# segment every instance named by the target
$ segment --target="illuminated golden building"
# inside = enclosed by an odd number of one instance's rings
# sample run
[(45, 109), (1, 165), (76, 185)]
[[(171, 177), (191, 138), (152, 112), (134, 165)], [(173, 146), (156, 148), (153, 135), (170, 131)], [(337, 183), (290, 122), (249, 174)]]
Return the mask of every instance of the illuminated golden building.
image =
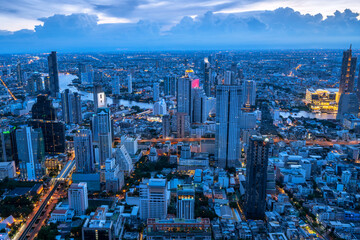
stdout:
[(305, 100), (307, 104), (310, 104), (310, 106), (313, 111), (326, 112), (330, 113), (337, 112), (338, 108), (339, 94), (339, 90), (336, 88), (317, 89), (315, 90), (311, 88), (306, 90), (306, 98)]

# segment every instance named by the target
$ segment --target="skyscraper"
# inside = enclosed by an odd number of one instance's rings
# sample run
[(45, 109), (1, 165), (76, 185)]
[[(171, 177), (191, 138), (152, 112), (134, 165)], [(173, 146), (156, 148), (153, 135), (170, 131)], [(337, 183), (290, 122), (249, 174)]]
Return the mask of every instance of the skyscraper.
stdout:
[(211, 65), (207, 58), (205, 58), (204, 61), (204, 82), (203, 86), (206, 96), (209, 97), (211, 96), (211, 88), (210, 75), (210, 71)]
[(98, 108), (97, 113), (94, 117), (93, 120), (94, 135), (96, 134), (98, 135), (96, 139), (97, 140), (99, 144), (99, 148), (100, 164), (104, 166), (106, 159), (111, 157), (112, 151), (112, 132), (111, 127), (110, 110), (107, 108)]
[(251, 80), (247, 80), (243, 82), (242, 89), (242, 106), (240, 107), (249, 108), (255, 106), (256, 94), (256, 82)]
[(0, 161), (2, 162), (6, 162), (15, 161), (17, 167), (18, 165), (18, 154), (16, 140), (16, 127), (14, 127), (10, 126), (0, 130)]
[(195, 190), (193, 185), (179, 185), (177, 191), (177, 218), (182, 219), (194, 219), (195, 199)]
[(259, 136), (253, 135), (250, 139), (248, 152), (247, 156), (246, 173), (246, 179), (245, 210), (245, 214), (248, 219), (263, 219), (265, 215), (266, 203), (267, 174), (268, 163), (269, 143), (269, 139)]
[(56, 51), (52, 51), (51, 54), (48, 55), (48, 60), (49, 76), (50, 94), (52, 97), (56, 97), (57, 93), (59, 93), (59, 80), (58, 71), (57, 56)]
[(72, 93), (69, 89), (65, 89), (62, 93), (61, 95), (62, 105), (62, 113), (64, 122), (68, 124), (73, 123), (81, 123), (82, 121), (81, 106), (81, 98), (79, 94), (77, 93)]
[(159, 83), (154, 83), (153, 88), (153, 101), (156, 102), (159, 100), (159, 96), (160, 92), (159, 87)]
[(120, 95), (120, 80), (119, 76), (116, 75), (112, 77), (112, 94), (115, 95)]
[(177, 90), (177, 112), (185, 113), (190, 117), (190, 121), (192, 121), (193, 117), (192, 118), (193, 110), (193, 102), (192, 104), (193, 96), (193, 89), (198, 88), (199, 88), (199, 79), (195, 79), (194, 77), (194, 73), (192, 69), (187, 69), (184, 76), (178, 79)]
[(342, 120), (346, 114), (353, 114), (356, 118), (359, 112), (359, 100), (356, 94), (357, 93), (352, 93), (346, 92), (346, 93), (341, 94), (338, 108), (337, 119)]
[(45, 143), (45, 152), (50, 154), (54, 154), (63, 153), (65, 150), (65, 127), (63, 123), (59, 121), (57, 121), (56, 112), (55, 108), (52, 105), (52, 101), (48, 99), (48, 95), (43, 94), (37, 96), (37, 102), (33, 105), (32, 110), (32, 118), (28, 123), (34, 128), (41, 128), (44, 137)]
[(207, 119), (207, 115), (204, 116), (205, 109), (207, 108), (207, 97), (205, 94), (204, 90), (201, 88), (196, 88), (191, 91), (193, 91), (192, 106), (192, 115), (191, 113), (192, 118), (191, 122), (196, 123), (204, 123)]
[(176, 130), (177, 138), (183, 138), (188, 136), (190, 131), (190, 117), (186, 113), (178, 112), (177, 112), (175, 116), (176, 116)]
[(241, 86), (225, 85), (218, 85), (216, 89), (216, 123), (215, 146), (216, 151), (215, 156), (219, 167), (223, 168), (236, 166), (240, 156), (240, 129), (239, 124), (240, 116)]
[(357, 58), (352, 56), (351, 44), (349, 49), (343, 52), (343, 57), (342, 61), (340, 81), (339, 90), (339, 103), (338, 110), (337, 119), (342, 120), (345, 114), (352, 114), (357, 115), (359, 112), (359, 100), (355, 94), (354, 83), (355, 74)]
[(127, 85), (128, 89), (128, 93), (130, 93), (131, 94), (133, 90), (132, 87), (132, 75), (131, 72), (128, 76), (128, 77), (127, 81), (128, 79)]
[(171, 75), (166, 77), (165, 76), (164, 87), (164, 92), (165, 96), (172, 95), (172, 96), (176, 96), (177, 86), (177, 84), (176, 79), (177, 81), (176, 75)]
[(162, 117), (162, 134), (163, 138), (167, 138), (170, 137), (171, 133), (171, 119), (170, 115), (165, 115), (163, 116)]
[(354, 82), (356, 66), (357, 58), (352, 56), (352, 52), (351, 45), (349, 50), (343, 52), (343, 56), (341, 69), (341, 73), (339, 89), (339, 94), (348, 93), (354, 92)]
[(119, 147), (118, 145), (115, 151), (115, 158), (116, 162), (119, 166), (120, 170), (121, 171), (126, 175), (130, 175), (133, 169), (133, 165), (131, 157), (126, 148), (122, 143)]
[(68, 190), (69, 208), (75, 211), (75, 215), (80, 215), (85, 214), (85, 212), (88, 207), (88, 193), (87, 184), (86, 182), (83, 182), (79, 183), (72, 183)]
[(22, 86), (24, 83), (24, 75), (22, 70), (20, 60), (17, 64), (16, 68), (17, 72), (16, 73), (17, 79), (19, 86)]
[(95, 169), (95, 165), (94, 167), (95, 162), (93, 150), (92, 134), (90, 130), (86, 129), (80, 129), (76, 134), (74, 138), (74, 148), (75, 154), (76, 168), (76, 172), (81, 173), (93, 173)]
[(102, 89), (102, 85), (96, 84), (94, 84), (93, 91), (93, 97), (94, 107), (94, 111), (96, 114), (98, 107), (98, 96), (99, 96), (98, 94), (103, 92)]
[(157, 218), (162, 219), (166, 218), (167, 214), (167, 184), (166, 179), (144, 179), (140, 185), (140, 195), (139, 193), (140, 201), (140, 219)]
[(17, 145), (19, 162), (20, 174), (21, 179), (28, 180), (37, 180), (41, 179), (44, 173), (44, 169), (43, 166), (45, 158), (44, 146), (44, 142), (43, 135), (41, 129), (34, 129), (28, 126), (16, 130), (16, 141)]

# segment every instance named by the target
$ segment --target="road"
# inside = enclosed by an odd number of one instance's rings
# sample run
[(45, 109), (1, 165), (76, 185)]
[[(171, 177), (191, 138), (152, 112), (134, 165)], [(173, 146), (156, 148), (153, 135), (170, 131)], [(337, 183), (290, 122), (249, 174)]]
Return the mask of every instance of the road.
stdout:
[[(69, 160), (66, 165), (62, 170), (59, 175), (50, 182), (50, 188), (48, 192), (44, 197), (39, 207), (35, 208), (33, 212), (30, 216), (27, 222), (26, 221), (25, 229), (21, 228), (19, 232), (14, 239), (24, 240), (27, 239), (32, 239), (36, 236), (42, 225), (48, 216), (51, 210), (51, 206), (46, 210), (48, 203), (54, 194), (57, 190), (57, 189), (60, 184), (60, 182), (67, 178), (75, 166), (75, 160)], [(45, 218), (40, 218), (41, 224), (38, 225), (38, 227), (34, 226), (41, 215), (47, 217)], [(52, 207), (54, 207), (54, 202), (52, 202)], [(40, 214), (45, 210), (44, 214), (42, 215)]]

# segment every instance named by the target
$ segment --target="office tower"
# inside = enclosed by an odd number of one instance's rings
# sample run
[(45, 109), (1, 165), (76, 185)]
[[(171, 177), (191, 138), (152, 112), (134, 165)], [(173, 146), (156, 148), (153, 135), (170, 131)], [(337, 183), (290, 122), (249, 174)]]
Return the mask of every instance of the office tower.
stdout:
[(93, 150), (92, 134), (90, 130), (86, 129), (79, 129), (74, 138), (74, 147), (76, 166), (76, 172), (81, 173), (93, 173), (95, 170), (95, 162)]
[(240, 129), (255, 129), (256, 127), (257, 116), (257, 112), (254, 112), (240, 111), (240, 126), (239, 124)]
[(128, 92), (129, 93), (131, 94), (133, 90), (132, 87), (132, 75), (131, 72), (128, 76), (127, 82)]
[(112, 94), (115, 95), (120, 95), (120, 77), (116, 75), (112, 77)]
[(346, 92), (342, 94), (341, 93), (338, 109), (337, 119), (342, 120), (346, 114), (353, 114), (356, 118), (359, 112), (359, 100), (356, 94), (357, 93), (352, 93)]
[(87, 184), (86, 182), (83, 182), (79, 183), (72, 183), (68, 190), (69, 208), (70, 209), (74, 210), (76, 216), (77, 215), (83, 215), (88, 207), (88, 193)]
[(22, 70), (20, 60), (17, 64), (16, 69), (17, 79), (19, 86), (22, 86), (24, 83), (24, 75)]
[(35, 95), (36, 91), (35, 84), (35, 78), (32, 76), (31, 76), (27, 79), (26, 84), (26, 93), (29, 95)]
[(177, 138), (183, 138), (188, 136), (190, 131), (190, 118), (188, 114), (181, 112), (177, 112), (175, 116), (176, 116), (176, 126)]
[(135, 137), (123, 136), (121, 138), (121, 143), (124, 144), (125, 147), (130, 155), (136, 155), (138, 152), (138, 143), (139, 137)]
[(166, 218), (167, 214), (167, 184), (166, 179), (144, 179), (140, 185), (140, 195), (139, 193), (140, 201), (140, 219), (157, 218), (162, 219)]
[(211, 65), (207, 58), (205, 58), (204, 61), (204, 82), (203, 86), (206, 96), (209, 97), (211, 96), (211, 85), (212, 85), (210, 80), (210, 71)]
[(98, 105), (98, 101), (99, 93), (102, 93), (103, 92), (102, 87), (101, 85), (94, 85), (93, 91), (93, 95), (94, 109), (95, 114), (97, 111)]
[(192, 69), (189, 69), (185, 71), (185, 75), (178, 79), (177, 86), (177, 112), (181, 112), (185, 113), (190, 116), (190, 120), (191, 120), (192, 110), (192, 89), (200, 87), (199, 86), (199, 79), (195, 79), (194, 73)]
[(51, 54), (48, 55), (48, 60), (49, 76), (50, 94), (52, 97), (56, 97), (56, 96), (59, 91), (59, 86), (58, 67), (57, 60), (56, 51), (52, 51)]
[(352, 52), (351, 45), (349, 50), (343, 52), (343, 56), (341, 70), (341, 74), (339, 88), (339, 92), (340, 96), (344, 93), (350, 93), (354, 92), (354, 82), (356, 66), (357, 58), (352, 56)]
[(48, 99), (48, 95), (43, 94), (37, 96), (37, 102), (33, 105), (32, 110), (32, 118), (28, 123), (34, 128), (41, 128), (44, 137), (45, 143), (45, 152), (49, 154), (57, 154), (65, 152), (65, 127), (63, 123), (59, 121), (57, 121), (55, 108), (52, 105), (52, 101)]
[(77, 93), (72, 93), (69, 89), (65, 89), (62, 93), (61, 95), (62, 105), (62, 113), (64, 122), (68, 124), (75, 123), (81, 123), (82, 121), (81, 106), (81, 98), (79, 94)]
[(110, 110), (107, 108), (98, 108), (97, 113), (93, 118), (94, 137), (96, 133), (97, 135), (96, 142), (97, 140), (99, 144), (99, 148), (100, 164), (104, 166), (106, 159), (111, 157), (112, 151), (112, 134), (111, 127)]
[(126, 175), (130, 175), (133, 169), (133, 166), (132, 159), (126, 148), (122, 143), (121, 145), (116, 148), (115, 151), (115, 158), (116, 162), (119, 166), (120, 170), (121, 171)]
[(208, 106), (207, 103), (207, 99), (208, 99), (203, 89), (199, 88), (196, 88), (191, 91), (193, 91), (192, 106), (192, 115), (191, 113), (192, 118), (191, 122), (196, 123), (203, 123), (207, 120), (208, 114), (205, 114), (207, 110)]
[(81, 84), (86, 85), (88, 85), (93, 84), (94, 80), (94, 73), (93, 69), (91, 65), (87, 64), (80, 63), (79, 66), (79, 75), (81, 82)]
[(81, 100), (81, 95), (76, 92), (74, 92), (73, 95), (73, 102), (72, 106), (73, 112), (73, 122), (77, 124), (83, 123), (82, 122), (82, 117)]
[(17, 145), (19, 162), (20, 174), (20, 178), (24, 180), (37, 180), (41, 179), (44, 173), (44, 169), (43, 166), (45, 158), (44, 145), (44, 140), (43, 135), (41, 129), (34, 129), (28, 126), (16, 130), (16, 141)]
[(44, 89), (43, 84), (43, 80), (41, 74), (37, 73), (34, 73), (32, 76), (34, 79), (36, 90), (37, 93), (39, 93), (43, 91)]
[(164, 92), (165, 96), (171, 95), (172, 96), (176, 96), (177, 88), (177, 80), (176, 75), (171, 75), (166, 77), (165, 76), (164, 87)]
[(73, 123), (73, 108), (72, 110), (73, 94), (68, 90), (70, 89), (66, 89), (62, 92), (61, 96), (62, 106), (62, 114), (64, 122), (68, 124), (71, 123)]
[(235, 85), (233, 80), (234, 78), (234, 76), (232, 75), (234, 75), (232, 71), (226, 71), (225, 74), (224, 81), (224, 85)]
[(162, 118), (162, 135), (164, 139), (165, 137), (165, 139), (170, 137), (171, 133), (171, 119), (169, 115), (164, 115)]
[(164, 99), (159, 100), (161, 101), (155, 102), (153, 110), (153, 115), (166, 115), (167, 113), (167, 108), (166, 103)]
[(193, 185), (179, 185), (177, 189), (177, 213), (176, 217), (180, 219), (194, 219), (195, 198), (195, 190)]
[(105, 176), (106, 190), (108, 191), (117, 192), (121, 190), (121, 189), (124, 185), (124, 172), (120, 170), (119, 166), (116, 162), (114, 158), (107, 158), (105, 162)]
[(268, 159), (269, 147), (269, 139), (259, 136), (253, 135), (250, 139), (249, 147), (247, 156), (246, 173), (246, 180), (245, 209), (245, 214), (248, 219), (263, 219), (265, 215), (265, 211), (267, 180)]
[(154, 83), (153, 86), (153, 100), (154, 102), (159, 101), (159, 96), (160, 92), (159, 87), (159, 83)]
[(2, 162), (6, 162), (15, 161), (16, 166), (18, 166), (19, 165), (17, 148), (16, 137), (16, 127), (9, 126), (0, 130), (0, 161)]
[(239, 126), (241, 94), (241, 86), (222, 85), (218, 85), (216, 89), (216, 124), (215, 147), (216, 151), (215, 156), (218, 163), (218, 166), (222, 168), (235, 167), (239, 159), (240, 155), (240, 130)]
[(255, 106), (256, 94), (256, 82), (251, 80), (247, 80), (243, 82), (242, 89), (242, 103), (241, 107), (248, 108)]

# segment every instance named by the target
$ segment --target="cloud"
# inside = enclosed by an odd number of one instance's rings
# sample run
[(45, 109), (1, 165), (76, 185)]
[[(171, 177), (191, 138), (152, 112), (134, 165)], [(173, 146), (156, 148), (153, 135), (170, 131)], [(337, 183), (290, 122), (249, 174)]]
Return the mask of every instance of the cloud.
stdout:
[(360, 21), (356, 18), (360, 15), (348, 9), (342, 12), (337, 11), (331, 16), (325, 18), (320, 14), (313, 15), (300, 13), (290, 8), (280, 8), (273, 11), (265, 11), (236, 14), (216, 14), (210, 11), (193, 18), (186, 16), (167, 31), (162, 31), (164, 23), (146, 20), (140, 20), (135, 23), (125, 23), (99, 24), (99, 18), (94, 14), (80, 14), (62, 15), (58, 14), (47, 18), (39, 18), (43, 25), (38, 25), (32, 30), (23, 30), (14, 32), (0, 31), (0, 52), (4, 53), (21, 52), (37, 52), (55, 50), (60, 52), (79, 51), (114, 51), (118, 49), (139, 50), (200, 49), (229, 49), (264, 48), (345, 48), (351, 41), (355, 48), (360, 45)]

